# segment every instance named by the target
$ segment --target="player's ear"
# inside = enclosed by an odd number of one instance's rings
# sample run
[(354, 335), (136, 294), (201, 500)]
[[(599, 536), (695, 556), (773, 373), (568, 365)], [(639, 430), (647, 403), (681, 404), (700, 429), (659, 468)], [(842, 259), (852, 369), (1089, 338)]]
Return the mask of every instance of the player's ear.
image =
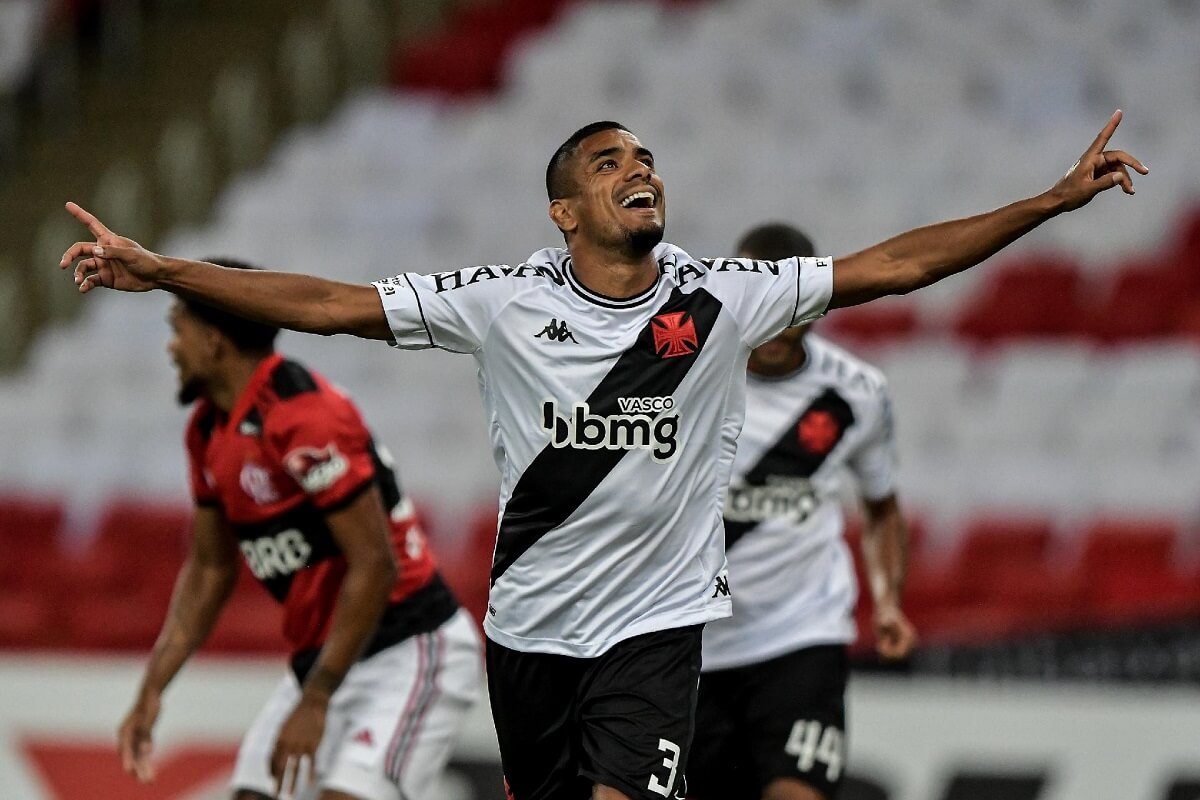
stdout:
[(232, 345), (226, 337), (214, 326), (205, 326), (204, 335), (203, 339), (205, 344), (206, 354), (210, 360), (215, 360), (221, 355), (225, 354)]
[(565, 235), (574, 231), (578, 226), (578, 222), (569, 203), (564, 199), (559, 198), (551, 201), (549, 207), (549, 216), (554, 223)]

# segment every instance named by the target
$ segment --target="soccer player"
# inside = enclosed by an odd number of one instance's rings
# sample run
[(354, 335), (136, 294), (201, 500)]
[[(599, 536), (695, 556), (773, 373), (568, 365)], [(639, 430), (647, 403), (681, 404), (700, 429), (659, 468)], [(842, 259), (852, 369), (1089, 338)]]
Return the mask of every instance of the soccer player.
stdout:
[(320, 786), (320, 800), (432, 800), (456, 732), (482, 681), (481, 646), (473, 623), (441, 580), (411, 505), (400, 490), (389, 457), (373, 441), (352, 401), (318, 374), (274, 352), (275, 327), (243, 319), (197, 302), (178, 298), (171, 307), (169, 352), (178, 372), (180, 403), (196, 405), (185, 433), (195, 509), (190, 553), (181, 571), (169, 611), (132, 708), (119, 729), (119, 750), (125, 770), (143, 781), (151, 779), (151, 734), (166, 686), (209, 633), (237, 580), (239, 555), (263, 587), (282, 605), (284, 634), (292, 650), (290, 667), (243, 739), (233, 777), (236, 800), (293, 796), (297, 788)]
[[(916, 641), (915, 631), (900, 608), (907, 535), (895, 493), (895, 458), (890, 404), (884, 377), (876, 369), (800, 326), (792, 327), (754, 350), (749, 357), (745, 424), (740, 435), (725, 512), (726, 552), (738, 594), (733, 617), (706, 625), (695, 742), (688, 777), (689, 795), (700, 800), (828, 800), (835, 797), (845, 771), (844, 731), (848, 644), (855, 639), (853, 612), (857, 592), (852, 561), (843, 537), (843, 517), (837, 494), (845, 469), (854, 475), (864, 501), (866, 522), (862, 544), (874, 605), (874, 625), (879, 655), (889, 660), (907, 657)], [(751, 230), (737, 246), (740, 257), (773, 261), (813, 255), (810, 239), (793, 227), (776, 223)]]
[[(545, 248), (517, 266), (482, 266), (432, 274), (405, 273), (366, 286), (294, 274), (240, 271), (158, 255), (113, 232), (74, 203), (67, 206), (95, 238), (69, 247), (61, 267), (73, 264), (80, 292), (102, 287), (128, 291), (163, 289), (273, 325), (322, 334), (347, 333), (415, 349), (438, 348), (474, 356), (501, 481), (501, 507), (485, 625), (489, 689), (504, 773), (515, 800), (658, 798), (679, 796), (692, 732), (703, 623), (730, 615), (732, 606), (724, 556), (722, 510), (742, 414), (746, 360), (753, 347), (832, 308), (917, 289), (974, 265), (1057, 214), (1078, 208), (1114, 185), (1134, 190), (1128, 169), (1145, 170), (1130, 154), (1103, 150), (1121, 118), (1118, 112), (1070, 171), (1049, 190), (990, 213), (915, 230), (842, 259), (698, 260), (663, 240), (667, 196), (650, 151), (622, 125), (604, 121), (581, 128), (555, 151), (546, 170), (550, 217), (566, 239), (566, 248)], [(734, 150), (719, 157), (747, 158)]]

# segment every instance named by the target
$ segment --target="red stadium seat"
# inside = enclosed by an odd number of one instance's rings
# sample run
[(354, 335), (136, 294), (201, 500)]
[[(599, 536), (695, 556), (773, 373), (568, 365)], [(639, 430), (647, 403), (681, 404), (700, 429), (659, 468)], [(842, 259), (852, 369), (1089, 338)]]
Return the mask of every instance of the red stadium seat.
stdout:
[(59, 542), (64, 510), (59, 502), (46, 499), (22, 496), (7, 496), (0, 499), (0, 587), (24, 587), (32, 591), (43, 590), (52, 583), (58, 561), (62, 558)]
[(877, 308), (874, 304), (840, 309), (831, 314), (822, 327), (822, 331), (828, 333), (840, 341), (844, 340), (853, 345), (878, 345), (905, 339), (918, 332), (919, 322), (915, 307), (910, 304), (888, 304)]
[(1053, 539), (1051, 521), (1045, 518), (1027, 517), (1006, 518), (998, 517), (987, 517), (970, 521), (963, 534), (963, 544), (957, 556), (962, 567), (975, 569), (1001, 563), (1026, 565), (1041, 563), (1046, 557)]
[(955, 325), (955, 330), (963, 337), (985, 343), (1006, 338), (1067, 335), (1077, 332), (1083, 312), (1080, 303), (1081, 280), (1078, 268), (1071, 262), (1054, 258), (1043, 258), (1005, 264), (993, 273), (983, 291), (964, 307)]
[(161, 604), (145, 597), (134, 595), (122, 597), (92, 598), (71, 607), (66, 611), (66, 630), (69, 645), (85, 649), (143, 651), (152, 647), (167, 611)]
[(1088, 327), (1090, 333), (1101, 340), (1111, 342), (1164, 336), (1172, 332), (1192, 291), (1187, 276), (1180, 270), (1162, 268), (1156, 262), (1136, 262), (1124, 267), (1117, 276), (1105, 300), (1091, 311)]
[(1086, 582), (1080, 574), (1061, 565), (1033, 562), (1022, 563), (1015, 561), (999, 565), (980, 578), (976, 588), (977, 604), (986, 607), (1007, 609), (1012, 619), (1020, 621), (1021, 633), (1030, 633), (1069, 628), (1077, 623), (1084, 605)]
[(1088, 576), (1099, 570), (1112, 568), (1150, 571), (1168, 571), (1171, 567), (1171, 557), (1178, 531), (1177, 525), (1170, 521), (1112, 519), (1098, 521), (1089, 526), (1085, 532), (1083, 550), (1080, 561), (1080, 569)]
[(1190, 298), (1185, 302), (1181, 304), (1175, 322), (1173, 333), (1190, 339), (1200, 345), (1200, 298)]
[(15, 496), (0, 496), (0, 541), (6, 546), (15, 541), (36, 541), (42, 544), (51, 544), (55, 542), (63, 522), (63, 506), (58, 500), (21, 495)]
[(1101, 624), (1119, 624), (1177, 616), (1195, 607), (1200, 587), (1180, 574), (1171, 560), (1179, 530), (1169, 521), (1106, 520), (1095, 523), (1087, 530), (1078, 567), (1079, 576), (1087, 585), (1087, 617), (1090, 622)]
[(61, 645), (60, 636), (61, 627), (55, 620), (51, 602), (47, 596), (25, 591), (0, 593), (0, 648), (30, 648)]
[(1138, 624), (1191, 616), (1200, 611), (1200, 583), (1173, 570), (1164, 571), (1110, 568), (1089, 577), (1087, 581), (1087, 623), (1109, 626)]
[(119, 500), (108, 506), (99, 523), (96, 540), (104, 546), (113, 547), (133, 558), (154, 559), (166, 557), (179, 559), (184, 551), (190, 531), (190, 510), (181, 504), (133, 500)]

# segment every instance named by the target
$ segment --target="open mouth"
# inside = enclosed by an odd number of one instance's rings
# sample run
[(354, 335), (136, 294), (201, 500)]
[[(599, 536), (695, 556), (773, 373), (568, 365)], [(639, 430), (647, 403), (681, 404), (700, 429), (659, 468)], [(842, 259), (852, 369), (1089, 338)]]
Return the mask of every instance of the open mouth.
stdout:
[(657, 199), (656, 195), (650, 191), (639, 191), (624, 198), (621, 202), (622, 208), (631, 209), (653, 209), (656, 207)]

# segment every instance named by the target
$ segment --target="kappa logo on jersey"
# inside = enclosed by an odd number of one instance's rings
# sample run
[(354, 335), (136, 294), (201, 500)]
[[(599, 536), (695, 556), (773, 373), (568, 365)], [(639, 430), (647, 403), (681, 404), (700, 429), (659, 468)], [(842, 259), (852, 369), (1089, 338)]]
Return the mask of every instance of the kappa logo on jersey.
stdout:
[(841, 426), (832, 412), (822, 409), (810, 409), (804, 413), (797, 425), (797, 436), (800, 446), (809, 452), (819, 455), (824, 455), (831, 451), (840, 439), (841, 433)]
[(663, 359), (693, 354), (698, 347), (698, 338), (693, 320), (684, 311), (660, 314), (651, 320), (655, 352)]
[(349, 462), (338, 450), (333, 442), (320, 449), (306, 446), (297, 448), (288, 453), (284, 460), (285, 467), (307, 493), (314, 494), (333, 486), (349, 469)]
[(565, 320), (560, 324), (556, 318), (552, 318), (543, 330), (535, 334), (535, 338), (545, 337), (549, 340), (563, 342), (569, 341), (578, 343), (573, 334), (569, 329)]
[(242, 489), (259, 505), (269, 505), (279, 501), (280, 495), (272, 483), (270, 473), (263, 467), (252, 462), (247, 462), (243, 466), (239, 475), (239, 483)]
[(603, 416), (592, 414), (588, 403), (577, 403), (572, 406), (570, 416), (559, 417), (557, 404), (553, 399), (543, 402), (543, 428), (551, 433), (551, 445), (556, 448), (627, 450), (642, 449), (649, 450), (653, 459), (659, 462), (669, 462), (678, 452), (677, 439), (680, 415), (658, 415), (643, 411), (658, 406), (665, 410), (675, 408), (674, 398), (619, 398), (619, 406), (625, 413)]
[(758, 523), (774, 519), (788, 519), (801, 524), (811, 515), (818, 505), (818, 498), (810, 481), (804, 477), (769, 475), (763, 485), (746, 485), (736, 484), (730, 486), (724, 514), (726, 520), (732, 522)]
[(265, 581), (275, 577), (289, 575), (305, 567), (312, 552), (312, 547), (299, 530), (291, 529), (276, 534), (264, 536), (253, 540), (242, 540), (239, 545), (248, 566), (256, 579)]

